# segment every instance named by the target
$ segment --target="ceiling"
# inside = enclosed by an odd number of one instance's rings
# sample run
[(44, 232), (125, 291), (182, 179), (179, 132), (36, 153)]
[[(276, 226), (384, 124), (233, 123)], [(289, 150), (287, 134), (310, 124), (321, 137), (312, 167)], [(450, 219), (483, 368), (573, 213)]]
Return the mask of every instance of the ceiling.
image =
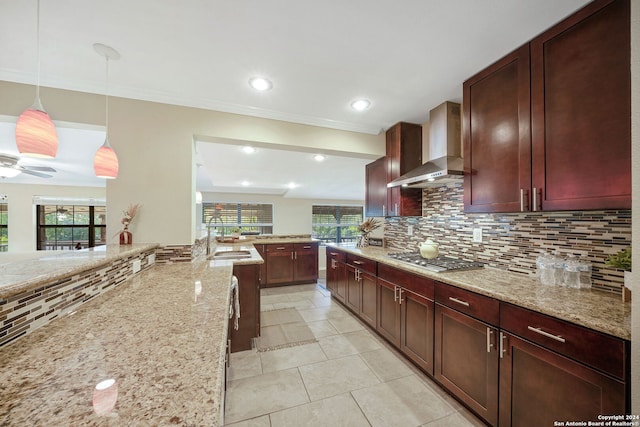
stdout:
[[(110, 95), (203, 108), (373, 134), (377, 134), (399, 121), (426, 123), (429, 110), (446, 100), (462, 101), (462, 81), (587, 3), (583, 0), (405, 0), (397, 2), (354, 0), (327, 0), (322, 2), (235, 0), (129, 1), (41, 0), (40, 25), (41, 85), (93, 93), (105, 93), (105, 62), (92, 48), (97, 41), (114, 47), (122, 58), (109, 64)], [(34, 84), (37, 78), (36, 0), (0, 0), (0, 80)], [(282, 181), (303, 180), (300, 174), (312, 170), (301, 167), (296, 176), (274, 176), (301, 163), (305, 153), (270, 153), (267, 149), (261, 154), (273, 156), (261, 167), (261, 186), (273, 192)], [(198, 184), (205, 187), (212, 178), (218, 187), (236, 187), (237, 178), (230, 175), (245, 158), (223, 141), (226, 162), (222, 164), (203, 150), (201, 162), (208, 171)], [(324, 169), (352, 171), (351, 180), (361, 176), (360, 195), (364, 187), (363, 160), (345, 156), (323, 163)], [(248, 85), (249, 77), (262, 74), (273, 82), (273, 90), (259, 93)], [(74, 164), (71, 158), (54, 160), (58, 173), (46, 182), (56, 184)], [(359, 96), (371, 100), (370, 108), (359, 113), (348, 107)], [(326, 198), (331, 198), (328, 174), (314, 174)], [(71, 136), (69, 144), (79, 144), (93, 156), (85, 135)], [(312, 189), (308, 184), (286, 192), (286, 197), (306, 197), (303, 189)], [(95, 182), (91, 172), (82, 178), (93, 185), (104, 185), (104, 180)], [(5, 127), (0, 125), (1, 145), (5, 142)]]

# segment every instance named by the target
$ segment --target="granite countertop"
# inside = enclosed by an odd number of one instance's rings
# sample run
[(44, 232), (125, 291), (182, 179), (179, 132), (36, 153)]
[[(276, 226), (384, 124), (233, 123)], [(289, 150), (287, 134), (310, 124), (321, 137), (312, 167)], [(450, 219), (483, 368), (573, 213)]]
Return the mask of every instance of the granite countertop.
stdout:
[(631, 340), (631, 303), (622, 303), (620, 295), (592, 289), (576, 289), (554, 286), (544, 286), (530, 276), (487, 267), (481, 269), (436, 273), (387, 257), (388, 249), (376, 247), (357, 248), (354, 244), (330, 244), (330, 246), (430, 278), (440, 282), (452, 285), (577, 324), (601, 332), (627, 340)]
[(141, 243), (129, 245), (105, 245), (87, 249), (74, 251), (38, 251), (17, 254), (9, 253), (0, 253), (0, 300), (30, 289), (94, 268), (110, 263), (114, 259), (121, 258), (159, 247), (156, 243)]
[[(81, 306), (78, 310), (39, 329), (18, 341), (0, 349), (0, 425), (85, 425), (104, 426), (127, 425), (219, 425), (224, 386), (225, 349), (229, 311), (230, 279), (234, 262), (263, 262), (260, 258), (238, 261), (207, 261), (203, 259), (192, 263), (160, 264), (143, 271), (117, 288)], [(97, 384), (107, 379), (116, 379), (117, 401), (113, 410), (109, 411), (109, 396), (115, 397), (112, 387), (102, 392), (93, 391)], [(106, 412), (99, 417), (96, 412)]]

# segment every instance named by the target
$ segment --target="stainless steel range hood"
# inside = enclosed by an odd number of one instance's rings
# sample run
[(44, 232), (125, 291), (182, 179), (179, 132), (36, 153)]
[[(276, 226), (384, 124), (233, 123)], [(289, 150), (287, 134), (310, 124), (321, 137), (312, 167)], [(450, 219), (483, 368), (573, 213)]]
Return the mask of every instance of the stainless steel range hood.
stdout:
[(463, 177), (463, 160), (461, 156), (461, 128), (460, 103), (446, 102), (430, 111), (429, 136), (429, 161), (388, 183), (386, 187), (396, 187), (400, 186), (416, 188), (435, 187), (461, 181)]

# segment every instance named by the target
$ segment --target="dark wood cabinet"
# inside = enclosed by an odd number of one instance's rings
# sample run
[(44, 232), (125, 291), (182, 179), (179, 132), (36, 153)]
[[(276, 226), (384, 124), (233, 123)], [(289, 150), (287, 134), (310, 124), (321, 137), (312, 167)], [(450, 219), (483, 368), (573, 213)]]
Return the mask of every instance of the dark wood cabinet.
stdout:
[(365, 180), (366, 184), (365, 193), (365, 215), (369, 217), (381, 217), (385, 216), (387, 203), (387, 174), (386, 157), (381, 157), (375, 161), (366, 165), (365, 170)]
[(533, 190), (540, 210), (631, 208), (631, 130), (630, 41), (630, 2), (625, 0), (596, 1), (531, 41), (531, 97)]
[(498, 376), (499, 358), (498, 343), (499, 301), (450, 286), (438, 283), (436, 287), (435, 330), (435, 366), (434, 377), (439, 382), (462, 402), (491, 425), (498, 425), (498, 400), (499, 380)]
[(326, 279), (327, 287), (331, 292), (332, 296), (334, 297), (344, 304), (346, 303), (347, 286), (346, 253), (327, 246), (326, 257), (327, 255), (326, 274)]
[(263, 286), (278, 286), (294, 284), (313, 283), (317, 281), (318, 273), (318, 242), (310, 242), (306, 243), (264, 244), (265, 262), (265, 278)]
[(629, 0), (600, 0), (592, 3), (463, 83), (463, 156), (465, 160), (464, 203), (466, 212), (502, 212), (601, 209), (629, 209), (631, 205), (630, 63), (630, 23)]
[(353, 311), (363, 320), (375, 328), (376, 323), (377, 301), (377, 286), (376, 282), (377, 262), (352, 254), (346, 254), (347, 288), (345, 305)]
[(347, 290), (346, 294), (345, 305), (353, 311), (354, 313), (359, 314), (361, 308), (362, 286), (358, 276), (359, 270), (352, 265), (346, 264), (347, 280)]
[(406, 272), (384, 264), (378, 264), (378, 308), (376, 330), (393, 344), (407, 357), (426, 372), (433, 376), (434, 363), (434, 282), (429, 279)]
[(264, 263), (260, 265), (259, 276), (259, 282), (261, 286), (267, 285), (266, 284), (266, 258), (265, 245), (263, 244), (255, 244), (254, 242), (254, 247), (263, 260), (265, 262)]
[(629, 354), (628, 342), (551, 317), (506, 303), (501, 303), (501, 320), (500, 349), (502, 356), (500, 362), (500, 426), (528, 426), (551, 425), (558, 420), (598, 420), (598, 415), (631, 413), (627, 398), (629, 379), (627, 366)]
[(386, 134), (386, 156), (366, 165), (365, 212), (367, 216), (422, 216), (422, 190), (414, 188), (388, 188), (387, 183), (416, 167), (422, 163), (422, 127), (415, 124), (400, 122), (390, 128)]
[(231, 352), (236, 352), (252, 349), (252, 339), (260, 335), (260, 292), (259, 275), (260, 265), (256, 264), (249, 264), (247, 265), (234, 265), (233, 270), (233, 274), (238, 280), (241, 314), (238, 320), (238, 330), (235, 329), (233, 319), (229, 324), (230, 328), (229, 335), (231, 342)]

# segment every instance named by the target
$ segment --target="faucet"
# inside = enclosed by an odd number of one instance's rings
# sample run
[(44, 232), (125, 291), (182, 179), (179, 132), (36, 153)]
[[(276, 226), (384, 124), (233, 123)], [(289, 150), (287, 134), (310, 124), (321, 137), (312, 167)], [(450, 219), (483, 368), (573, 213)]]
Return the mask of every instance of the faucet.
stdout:
[[(211, 222), (214, 221), (214, 226), (217, 222), (217, 218), (218, 220), (219, 218), (221, 225), (224, 225), (222, 219), (215, 215), (212, 215), (209, 220), (207, 224), (207, 234), (206, 251), (206, 255), (210, 255), (210, 249), (211, 227)], [(221, 235), (223, 241), (224, 239), (224, 226), (222, 226), (221, 231)]]

